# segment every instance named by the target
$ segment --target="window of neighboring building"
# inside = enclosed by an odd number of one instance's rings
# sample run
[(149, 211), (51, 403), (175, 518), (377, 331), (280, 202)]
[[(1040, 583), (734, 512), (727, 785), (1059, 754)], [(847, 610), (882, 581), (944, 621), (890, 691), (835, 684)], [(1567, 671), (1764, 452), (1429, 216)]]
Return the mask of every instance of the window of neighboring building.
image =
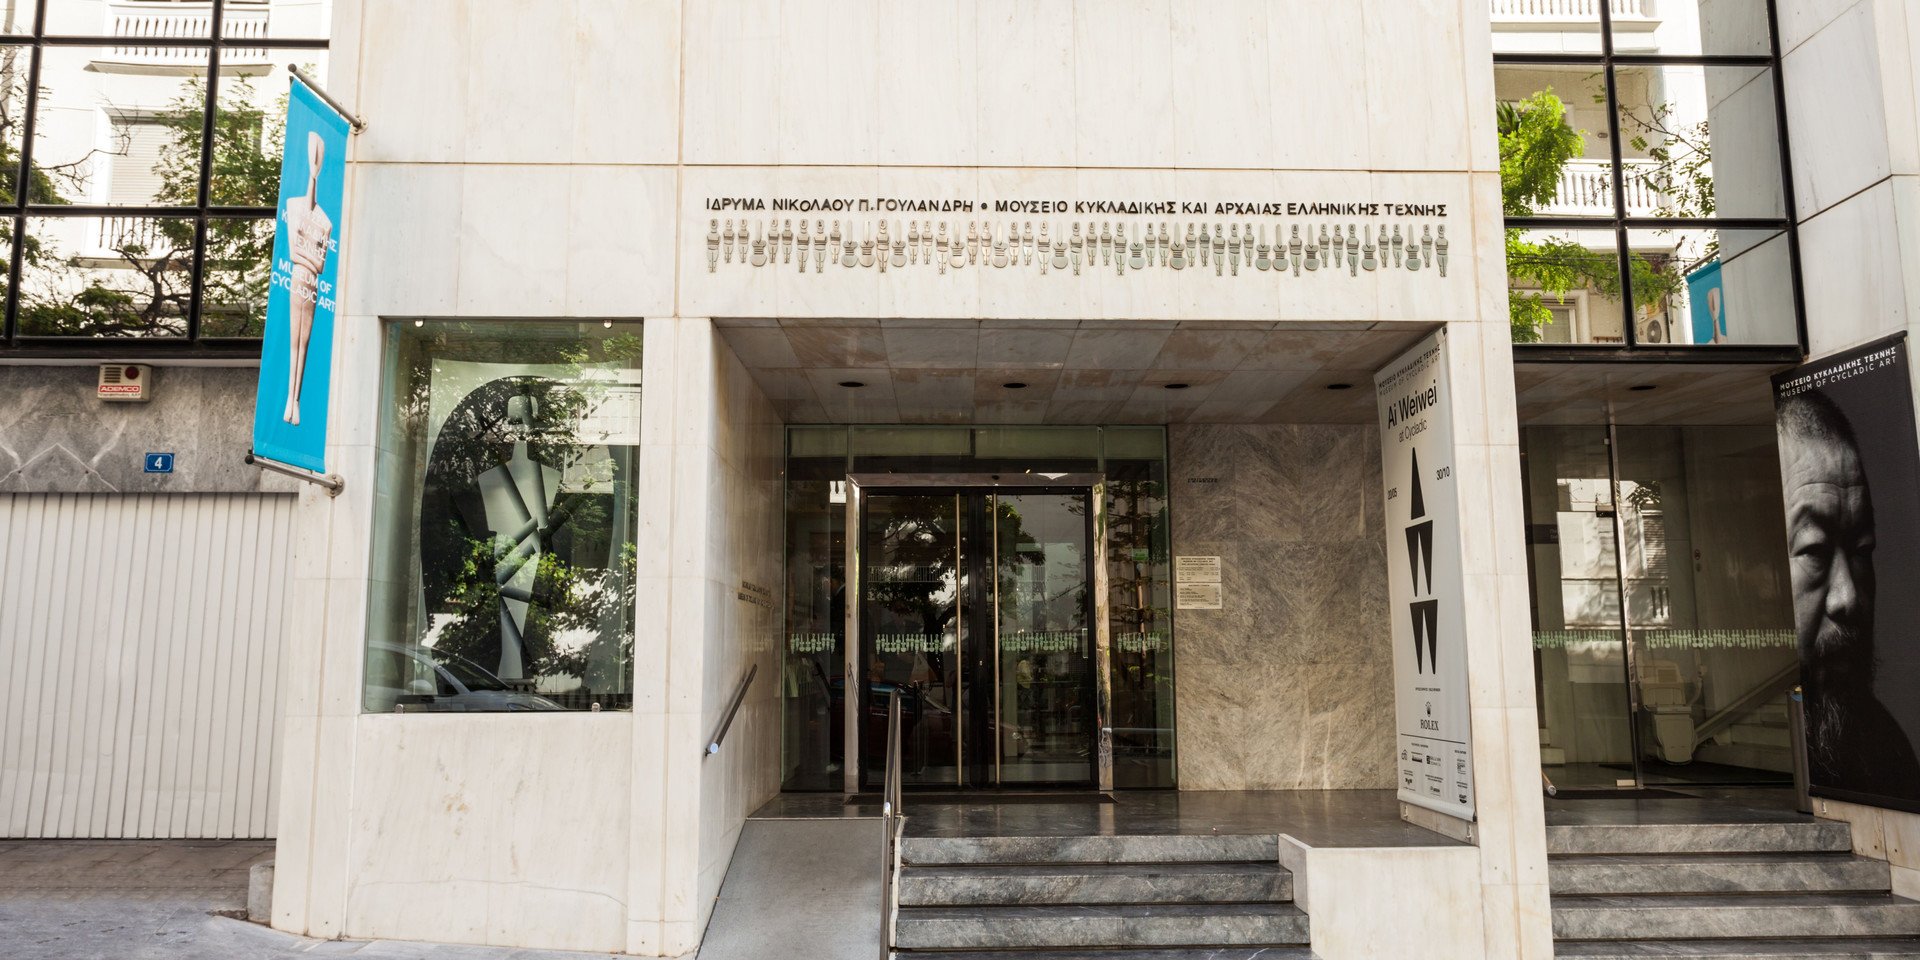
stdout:
[(280, 139), (291, 66), (324, 82), (331, 0), (49, 0), (8, 5), (0, 14), (0, 206), (0, 253), (8, 265), (0, 279), (0, 351), (87, 352), (107, 338), (122, 352), (143, 342), (188, 343), (205, 352), (253, 350), (264, 321), (280, 161)]
[(374, 526), (374, 570), (368, 610), (364, 705), (369, 712), (497, 712), (630, 709), (633, 692), (636, 498), (641, 392), (640, 324), (402, 322), (389, 325)]
[[(1502, 162), (1513, 340), (1520, 344), (1581, 344), (1642, 351), (1697, 346), (1804, 346), (1787, 175), (1771, 0), (1488, 0), (1494, 32), (1496, 98)], [(1561, 307), (1583, 299), (1586, 323), (1567, 328)]]

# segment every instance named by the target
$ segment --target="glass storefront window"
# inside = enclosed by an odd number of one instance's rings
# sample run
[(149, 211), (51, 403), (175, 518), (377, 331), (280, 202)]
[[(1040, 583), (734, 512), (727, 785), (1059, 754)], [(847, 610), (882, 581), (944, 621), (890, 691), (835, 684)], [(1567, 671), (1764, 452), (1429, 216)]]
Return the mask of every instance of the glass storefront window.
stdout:
[(477, 712), (630, 709), (633, 689), (635, 513), (641, 394), (641, 338), (638, 324), (400, 322), (388, 326), (364, 701), (369, 712)]

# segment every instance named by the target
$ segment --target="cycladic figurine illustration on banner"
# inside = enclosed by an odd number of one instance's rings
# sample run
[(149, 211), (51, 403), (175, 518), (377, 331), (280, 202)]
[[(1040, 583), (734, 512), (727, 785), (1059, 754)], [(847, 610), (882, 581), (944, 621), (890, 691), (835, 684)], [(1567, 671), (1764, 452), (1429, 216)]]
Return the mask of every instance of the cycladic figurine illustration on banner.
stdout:
[(283, 420), (292, 425), (300, 424), (300, 401), (321, 275), (325, 268), (333, 229), (333, 218), (320, 206), (316, 193), (326, 153), (324, 138), (317, 132), (311, 130), (307, 136), (308, 173), (305, 194), (288, 200), (283, 215), (289, 234), (289, 253), (292, 263), (289, 320), (289, 346), (288, 395)]
[[(267, 299), (249, 460), (308, 480), (325, 471), (335, 312), (340, 293), (338, 288), (347, 144), (351, 123), (301, 77), (290, 84)], [(336, 493), (342, 484), (338, 477), (317, 479)]]

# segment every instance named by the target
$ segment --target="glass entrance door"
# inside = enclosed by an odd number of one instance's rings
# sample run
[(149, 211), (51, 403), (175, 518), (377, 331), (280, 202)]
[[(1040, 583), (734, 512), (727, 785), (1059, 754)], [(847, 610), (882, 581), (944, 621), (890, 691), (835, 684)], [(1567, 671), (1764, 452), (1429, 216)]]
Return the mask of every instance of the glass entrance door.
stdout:
[(910, 787), (950, 789), (1041, 786), (1090, 787), (1101, 781), (1100, 690), (1103, 642), (1096, 611), (1094, 491), (1084, 487), (1052, 489), (884, 489), (859, 496), (850, 569), (857, 570), (857, 676), (864, 678), (855, 711), (861, 790), (876, 789), (884, 777), (887, 696), (896, 689), (901, 694), (904, 783)]

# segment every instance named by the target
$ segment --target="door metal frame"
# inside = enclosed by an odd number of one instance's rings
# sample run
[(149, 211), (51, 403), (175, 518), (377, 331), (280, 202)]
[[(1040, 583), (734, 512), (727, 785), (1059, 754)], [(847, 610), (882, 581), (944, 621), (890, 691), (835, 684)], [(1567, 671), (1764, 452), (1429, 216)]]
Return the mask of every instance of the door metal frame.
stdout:
[(963, 489), (987, 491), (1050, 488), (1073, 488), (1088, 491), (1091, 529), (1090, 553), (1095, 684), (1095, 786), (1102, 793), (1113, 790), (1113, 768), (1109, 577), (1106, 562), (1107, 529), (1104, 473), (1015, 474), (973, 473), (851, 473), (847, 475), (845, 559), (845, 676), (849, 677), (843, 709), (843, 789), (848, 796), (860, 793), (863, 762), (860, 752), (861, 693), (855, 687), (862, 684), (860, 614), (862, 590), (862, 516), (868, 492), (904, 492), (916, 489)]

